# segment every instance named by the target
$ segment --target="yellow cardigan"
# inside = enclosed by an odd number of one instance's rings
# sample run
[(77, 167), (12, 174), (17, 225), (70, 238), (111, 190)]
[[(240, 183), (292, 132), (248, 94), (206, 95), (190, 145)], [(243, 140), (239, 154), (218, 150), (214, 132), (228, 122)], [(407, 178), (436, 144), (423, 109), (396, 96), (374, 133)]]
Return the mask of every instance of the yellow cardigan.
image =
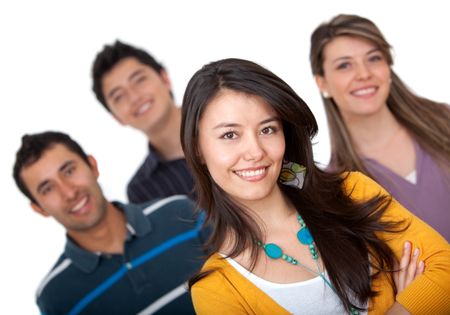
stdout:
[[(447, 241), (430, 227), (393, 200), (383, 216), (383, 220), (400, 220), (404, 219), (411, 224), (405, 232), (396, 234), (388, 234), (380, 233), (379, 237), (385, 240), (398, 259), (402, 256), (403, 245), (406, 240), (412, 242), (413, 246), (421, 249), (420, 257), (425, 263), (425, 272), (417, 278), (402, 292), (396, 297), (386, 274), (379, 277), (372, 283), (372, 288), (380, 293), (369, 302), (369, 314), (384, 314), (396, 300), (413, 314), (450, 314), (450, 246)], [(247, 279), (218, 254), (214, 254), (207, 261), (201, 271), (216, 269), (211, 274), (194, 284), (192, 288), (192, 296), (195, 309), (197, 314), (202, 315), (218, 314), (222, 315), (253, 314), (289, 314), (286, 310)], [(366, 200), (379, 193), (387, 194), (381, 187), (369, 178), (358, 172), (353, 172), (348, 174), (344, 184), (344, 190), (351, 193), (351, 198), (355, 200)]]

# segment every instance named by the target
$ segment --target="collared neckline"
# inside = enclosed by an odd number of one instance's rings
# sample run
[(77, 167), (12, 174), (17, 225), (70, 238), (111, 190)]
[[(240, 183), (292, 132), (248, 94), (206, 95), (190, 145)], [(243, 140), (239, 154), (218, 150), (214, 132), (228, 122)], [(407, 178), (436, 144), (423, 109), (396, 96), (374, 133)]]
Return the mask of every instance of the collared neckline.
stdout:
[(170, 160), (167, 159), (160, 154), (155, 148), (155, 147), (148, 143), (148, 154), (143, 163), (139, 172), (143, 172), (149, 176), (153, 173), (160, 163), (162, 165), (167, 165), (169, 168), (172, 163), (179, 163), (177, 162), (182, 161), (186, 162), (184, 157), (180, 157)]
[(129, 204), (125, 204), (118, 202), (112, 202), (116, 207), (124, 211), (126, 217), (127, 223), (127, 228), (129, 235), (136, 235), (137, 237), (141, 237), (149, 233), (152, 229), (151, 224), (148, 218), (144, 214), (142, 209), (146, 208), (141, 205)]
[(163, 163), (167, 161), (160, 155), (154, 147), (149, 143), (148, 146), (148, 154), (146, 158), (144, 163), (146, 166), (147, 172), (151, 173), (155, 169), (156, 169), (159, 163)]
[[(128, 233), (125, 242), (129, 240), (134, 236), (141, 237), (151, 232), (152, 228), (150, 222), (142, 211), (142, 207), (131, 204), (125, 204), (118, 202), (112, 202), (116, 207), (125, 213), (127, 229)], [(72, 239), (67, 235), (67, 239), (65, 247), (65, 255), (72, 260), (73, 264), (84, 272), (89, 273), (94, 271), (98, 265), (102, 252), (91, 252), (82, 248)]]

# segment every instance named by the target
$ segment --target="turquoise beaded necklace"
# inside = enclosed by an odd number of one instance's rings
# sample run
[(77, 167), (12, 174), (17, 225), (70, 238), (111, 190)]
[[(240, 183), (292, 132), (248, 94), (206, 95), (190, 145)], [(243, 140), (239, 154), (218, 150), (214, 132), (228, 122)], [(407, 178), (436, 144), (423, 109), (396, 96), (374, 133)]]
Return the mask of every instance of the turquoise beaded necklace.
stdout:
[[(262, 248), (267, 256), (272, 259), (281, 259), (293, 265), (297, 265), (302, 267), (312, 273), (317, 275), (321, 277), (324, 282), (335, 292), (335, 290), (333, 286), (330, 282), (325, 276), (325, 273), (322, 269), (318, 260), (319, 256), (312, 236), (301, 216), (298, 213), (297, 219), (300, 225), (300, 229), (297, 233), (297, 238), (302, 245), (307, 245), (314, 261), (316, 263), (317, 271), (316, 271), (305, 265), (293, 257), (284, 253), (281, 248), (277, 245), (273, 243), (265, 244), (259, 241), (256, 242), (258, 246)], [(358, 315), (359, 311), (351, 307), (351, 315)]]

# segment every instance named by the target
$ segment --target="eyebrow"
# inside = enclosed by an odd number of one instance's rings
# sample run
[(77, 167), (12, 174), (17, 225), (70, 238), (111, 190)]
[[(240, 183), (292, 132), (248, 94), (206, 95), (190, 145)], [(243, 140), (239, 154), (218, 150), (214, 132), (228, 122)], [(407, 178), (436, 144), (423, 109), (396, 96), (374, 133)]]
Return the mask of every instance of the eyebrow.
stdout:
[(138, 69), (132, 73), (129, 77), (128, 80), (130, 81), (134, 79), (138, 76), (141, 75), (144, 71), (144, 69)]
[[(332, 63), (335, 63), (342, 60), (347, 60), (353, 58), (350, 56), (341, 56), (343, 57), (339, 57), (333, 60)], [(381, 52), (381, 49), (376, 47), (368, 51), (365, 55), (369, 55), (374, 52), (379, 51)]]
[(116, 87), (114, 88), (108, 93), (107, 98), (109, 99), (113, 97), (115, 93), (121, 89), (121, 87)]
[[(73, 160), (68, 160), (59, 167), (58, 172), (62, 172), (75, 163)], [(36, 192), (37, 190), (38, 194), (49, 182), (49, 180), (47, 179), (43, 181), (37, 186)]]
[[(212, 128), (215, 129), (225, 128), (234, 127), (238, 127), (242, 125), (236, 123), (232, 123), (222, 122), (224, 123), (220, 123), (214, 127)], [(277, 121), (279, 122), (281, 120), (277, 117), (273, 116), (274, 117), (270, 117), (260, 122), (259, 125), (262, 125), (270, 122)]]
[[(144, 69), (138, 69), (132, 73), (128, 78), (128, 81), (130, 81), (134, 79), (138, 76), (144, 72)], [(113, 97), (115, 93), (121, 89), (121, 87), (119, 86), (114, 88), (108, 93), (107, 97), (109, 98)]]

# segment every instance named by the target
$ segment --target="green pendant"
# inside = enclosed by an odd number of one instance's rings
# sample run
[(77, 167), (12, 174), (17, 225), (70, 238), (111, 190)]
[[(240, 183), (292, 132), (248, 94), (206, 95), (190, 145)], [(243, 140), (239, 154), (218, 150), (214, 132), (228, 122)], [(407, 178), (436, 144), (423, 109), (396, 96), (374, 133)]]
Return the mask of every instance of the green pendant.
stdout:
[(268, 256), (273, 259), (278, 259), (282, 257), (283, 253), (282, 254), (282, 250), (278, 245), (271, 243), (264, 245), (264, 250), (267, 256)]
[(300, 242), (305, 245), (309, 245), (313, 243), (313, 239), (311, 234), (308, 228), (306, 227), (304, 227), (300, 229), (297, 234), (297, 237)]
[[(273, 243), (265, 244), (257, 240), (256, 243), (259, 247), (263, 248), (265, 253), (269, 258), (276, 259), (282, 258), (285, 261), (293, 265), (299, 265), (309, 271), (321, 277), (327, 286), (328, 285), (334, 292), (335, 290), (332, 284), (325, 278), (324, 273), (321, 272), (320, 267), (318, 263), (318, 255), (314, 241), (312, 236), (309, 230), (300, 215), (298, 215), (298, 221), (300, 224), (300, 229), (297, 233), (297, 237), (300, 243), (308, 246), (310, 252), (317, 265), (317, 271), (312, 270), (307, 265), (302, 264), (293, 257), (283, 253), (282, 249), (277, 245)], [(352, 315), (356, 315), (360, 314), (358, 310), (351, 308), (349, 313)]]

